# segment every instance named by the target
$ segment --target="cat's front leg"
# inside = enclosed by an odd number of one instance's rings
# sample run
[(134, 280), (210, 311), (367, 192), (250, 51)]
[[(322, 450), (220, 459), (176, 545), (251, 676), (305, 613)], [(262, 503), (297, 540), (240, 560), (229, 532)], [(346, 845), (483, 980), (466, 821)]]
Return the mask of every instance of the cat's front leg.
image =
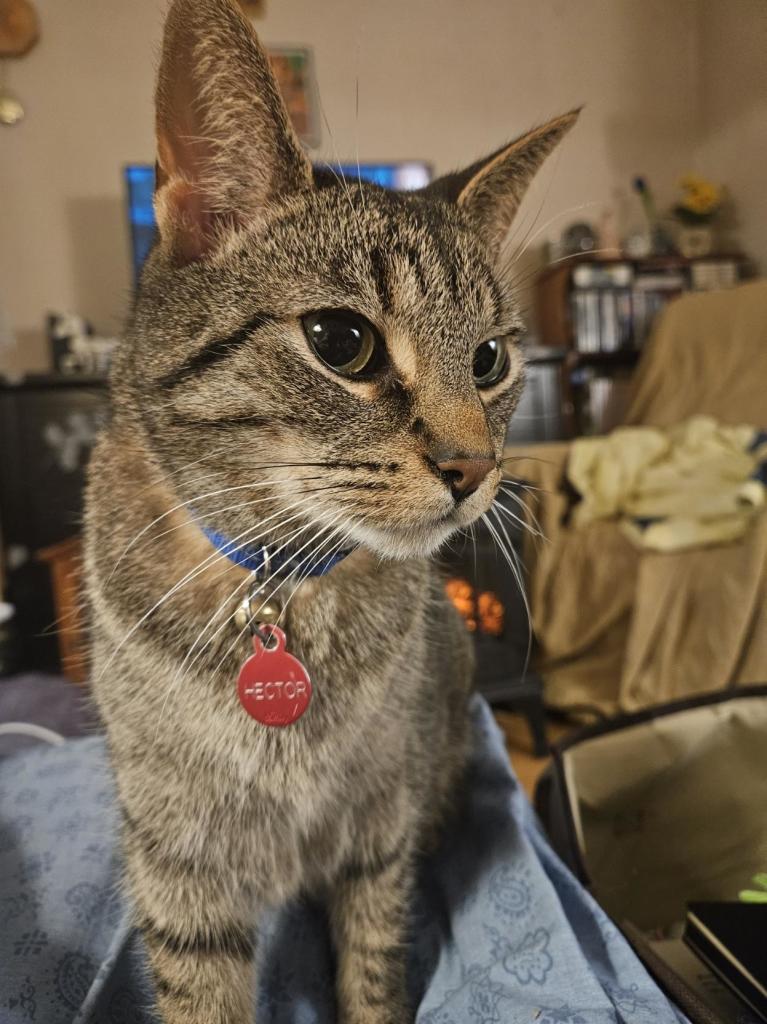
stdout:
[(415, 1017), (408, 1007), (406, 987), (406, 946), (409, 904), (413, 877), (412, 848), (406, 839), (397, 840), (390, 836), (346, 867), (331, 894), (331, 916), (338, 963), (337, 983), (339, 1024), (410, 1024)]
[(127, 870), (137, 915), (137, 922), (145, 941), (154, 980), (157, 1002), (163, 1024), (253, 1024), (255, 995), (254, 940), (255, 931), (250, 915), (250, 901), (224, 864), (183, 861), (145, 827), (127, 822), (124, 831)]

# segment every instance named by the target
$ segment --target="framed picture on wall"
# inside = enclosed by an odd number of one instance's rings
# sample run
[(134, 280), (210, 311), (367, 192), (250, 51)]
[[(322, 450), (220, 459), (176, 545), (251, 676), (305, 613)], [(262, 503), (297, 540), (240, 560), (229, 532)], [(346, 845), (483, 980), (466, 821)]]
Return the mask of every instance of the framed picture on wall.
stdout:
[(319, 104), (312, 50), (308, 47), (290, 46), (269, 46), (267, 50), (270, 63), (285, 102), (295, 130), (303, 144), (312, 148), (318, 147), (321, 139)]

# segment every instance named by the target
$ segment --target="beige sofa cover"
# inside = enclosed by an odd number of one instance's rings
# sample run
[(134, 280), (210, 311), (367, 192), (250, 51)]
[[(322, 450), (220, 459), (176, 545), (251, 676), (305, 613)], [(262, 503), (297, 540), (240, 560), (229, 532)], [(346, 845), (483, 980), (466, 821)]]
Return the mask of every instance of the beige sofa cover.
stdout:
[[(533, 625), (539, 646), (538, 667), (544, 679), (548, 704), (564, 708), (589, 707), (610, 714), (739, 684), (767, 681), (767, 517), (760, 515), (741, 542), (668, 554), (637, 550), (613, 522), (596, 522), (578, 530), (562, 524), (569, 504), (563, 488), (568, 444), (552, 444), (508, 449), (508, 472), (536, 486), (529, 497), (546, 539), (529, 538), (527, 559)], [(684, 296), (668, 307), (639, 364), (626, 424), (668, 427), (700, 412), (729, 424), (751, 423), (767, 430), (767, 281), (757, 281), (729, 291)]]

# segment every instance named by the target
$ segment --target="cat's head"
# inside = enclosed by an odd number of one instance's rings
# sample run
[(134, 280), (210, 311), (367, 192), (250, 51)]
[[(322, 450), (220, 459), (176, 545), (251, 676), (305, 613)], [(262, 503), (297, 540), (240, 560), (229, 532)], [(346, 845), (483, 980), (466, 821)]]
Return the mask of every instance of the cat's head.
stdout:
[(142, 420), (147, 436), (179, 494), (211, 527), (231, 537), (286, 540), (297, 529), (295, 542), (360, 543), (389, 558), (427, 554), (488, 509), (499, 486), (504, 433), (522, 388), (523, 362), (517, 344), (522, 322), (507, 280), (499, 266), (499, 249), (527, 186), (542, 161), (577, 118), (571, 112), (531, 132), (462, 172), (444, 178), (418, 193), (391, 193), (369, 184), (314, 173), (294, 134), (264, 54), (248, 21), (231, 0), (174, 0), (167, 21), (157, 97), (158, 164), (156, 208), (160, 237), (144, 273), (128, 343), (118, 366), (118, 398)]

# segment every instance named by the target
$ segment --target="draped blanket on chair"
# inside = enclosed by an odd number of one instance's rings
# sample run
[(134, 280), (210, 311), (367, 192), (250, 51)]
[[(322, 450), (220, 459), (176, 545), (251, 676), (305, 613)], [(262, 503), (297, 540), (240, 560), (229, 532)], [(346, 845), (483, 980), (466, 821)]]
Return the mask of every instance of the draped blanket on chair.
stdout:
[[(423, 862), (412, 916), (411, 993), (419, 1024), (676, 1024), (683, 1019), (657, 989), (616, 928), (552, 853), (510, 768), (502, 739), (485, 702), (473, 699), (474, 749), (464, 801), (437, 854)], [(112, 780), (100, 737), (18, 754), (0, 761), (0, 1022), (4, 1024), (145, 1024), (156, 1021), (142, 947), (119, 887), (120, 867)], [(308, 901), (274, 909), (262, 926), (259, 941), (262, 959), (258, 1024), (334, 1024), (332, 956), (322, 909)]]

